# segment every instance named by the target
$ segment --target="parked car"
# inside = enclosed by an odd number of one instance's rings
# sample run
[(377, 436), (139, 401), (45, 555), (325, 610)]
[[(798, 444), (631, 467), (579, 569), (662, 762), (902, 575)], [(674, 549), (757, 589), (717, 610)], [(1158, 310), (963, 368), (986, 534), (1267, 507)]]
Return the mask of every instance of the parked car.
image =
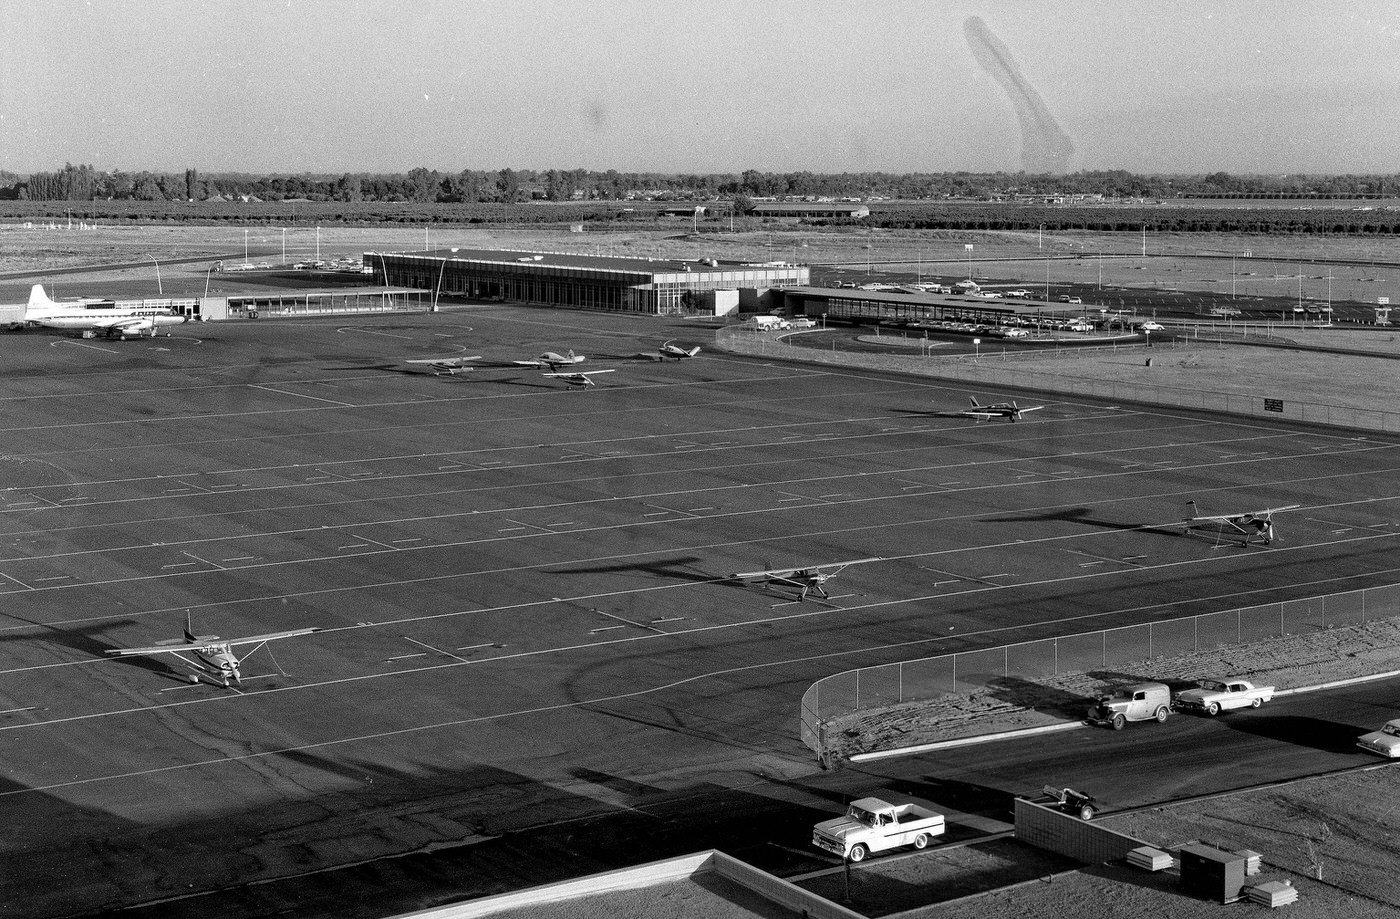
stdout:
[(1087, 720), (1093, 724), (1110, 726), (1115, 730), (1121, 730), (1126, 722), (1153, 720), (1165, 723), (1170, 713), (1172, 702), (1170, 689), (1164, 684), (1149, 682), (1128, 685), (1118, 688), (1111, 694), (1100, 697), (1097, 704), (1088, 711)]
[(1379, 730), (1362, 735), (1357, 742), (1357, 746), (1364, 750), (1389, 758), (1400, 756), (1400, 718), (1390, 720)]
[(1174, 707), (1180, 711), (1196, 711), (1213, 716), (1222, 711), (1250, 707), (1257, 708), (1264, 702), (1271, 700), (1275, 690), (1274, 686), (1256, 687), (1250, 682), (1236, 677), (1210, 678), (1199, 681), (1198, 687), (1177, 693), (1174, 698)]
[(1164, 331), (1165, 327), (1154, 321), (1149, 320), (1139, 323), (1137, 327), (1139, 331), (1148, 332)]
[(871, 853), (911, 845), (918, 849), (926, 848), (933, 837), (945, 832), (945, 818), (914, 803), (894, 805), (877, 798), (869, 797), (852, 801), (844, 816), (820, 822), (814, 826), (812, 841), (815, 846), (854, 862), (861, 862)]

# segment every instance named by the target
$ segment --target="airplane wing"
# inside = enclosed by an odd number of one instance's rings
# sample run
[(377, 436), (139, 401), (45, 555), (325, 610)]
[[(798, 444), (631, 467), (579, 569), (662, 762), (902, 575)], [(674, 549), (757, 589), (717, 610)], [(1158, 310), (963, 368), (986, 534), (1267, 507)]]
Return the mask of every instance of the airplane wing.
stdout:
[(833, 567), (839, 571), (846, 567), (880, 561), (884, 560), (884, 557), (868, 557), (854, 560), (828, 563), (812, 566), (808, 566), (802, 570), (816, 571), (820, 572)]
[(1043, 409), (1047, 406), (1041, 405), (1039, 406), (1033, 406), (1018, 408), (1017, 411), (1022, 414)]
[(834, 567), (838, 572), (846, 567), (884, 560), (884, 557), (868, 557), (859, 559), (782, 569), (766, 569), (761, 571), (744, 573), (737, 573), (730, 576), (735, 579), (750, 580), (765, 578), (776, 580), (788, 580), (800, 573), (821, 572)]
[(470, 356), (446, 358), (422, 359), (416, 359), (406, 360), (405, 363), (412, 365), (424, 365), (450, 367), (460, 366), (468, 362), (483, 359), (480, 355), (476, 356)]
[(147, 647), (135, 648), (107, 649), (105, 653), (120, 656), (131, 656), (138, 655), (145, 656), (163, 653), (173, 653), (190, 652), (210, 646), (210, 642), (191, 642), (177, 641), (173, 643)]
[(614, 372), (614, 369), (601, 369), (603, 370), (581, 371), (565, 371), (545, 373), (541, 375), (547, 377), (570, 378), (587, 378), (603, 373)]
[(988, 421), (995, 417), (992, 413), (971, 411), (967, 410), (934, 411), (930, 414), (937, 417), (970, 418), (979, 422)]
[(1269, 517), (1273, 514), (1301, 508), (1300, 504), (1291, 505), (1246, 512), (1215, 515), (1199, 516), (1186, 518), (1186, 522), (1205, 522), (1230, 523), (1251, 518), (1256, 519)]
[(241, 638), (230, 639), (219, 642), (231, 646), (262, 643), (269, 641), (302, 636), (322, 631), (321, 627), (304, 628)]
[(511, 361), (512, 364), (521, 366), (534, 367), (549, 366), (549, 362), (536, 359), (529, 359), (527, 360), (515, 360)]

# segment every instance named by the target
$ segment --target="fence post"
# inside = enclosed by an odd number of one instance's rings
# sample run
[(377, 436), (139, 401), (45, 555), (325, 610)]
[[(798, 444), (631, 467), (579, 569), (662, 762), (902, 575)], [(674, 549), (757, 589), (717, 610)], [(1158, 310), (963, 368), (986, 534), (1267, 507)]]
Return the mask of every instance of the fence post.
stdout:
[(904, 661), (899, 662), (898, 677), (898, 700), (901, 704), (903, 700), (903, 671)]

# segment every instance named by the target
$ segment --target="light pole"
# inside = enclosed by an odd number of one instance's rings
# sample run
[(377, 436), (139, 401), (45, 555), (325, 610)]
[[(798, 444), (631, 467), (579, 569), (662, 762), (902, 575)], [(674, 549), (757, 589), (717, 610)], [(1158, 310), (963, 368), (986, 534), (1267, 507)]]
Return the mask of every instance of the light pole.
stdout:
[(286, 253), (286, 237), (287, 229), (282, 227), (282, 263), (285, 268), (287, 260)]
[[(431, 312), (435, 313), (438, 312), (438, 301), (441, 293), (443, 276), (448, 259), (444, 257), (439, 273), (432, 303)], [(459, 249), (453, 248), (451, 253), (456, 253)]]
[(248, 231), (245, 227), (244, 235), (245, 233), (245, 259), (244, 264), (247, 265), (249, 261), (248, 246)]
[(163, 283), (162, 285), (158, 260), (153, 255), (147, 255), (152, 259), (155, 264), (158, 283), (158, 290), (163, 296)]
[(973, 277), (972, 260), (973, 244), (965, 244), (965, 251), (967, 252), (968, 262), (968, 280), (972, 281)]

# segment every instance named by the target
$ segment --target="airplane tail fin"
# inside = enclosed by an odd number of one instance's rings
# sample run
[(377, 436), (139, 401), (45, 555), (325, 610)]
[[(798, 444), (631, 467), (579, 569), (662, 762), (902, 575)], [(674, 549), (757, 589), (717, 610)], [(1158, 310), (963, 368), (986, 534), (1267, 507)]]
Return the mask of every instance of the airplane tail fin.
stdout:
[(567, 353), (568, 360), (572, 363), (577, 361), (575, 353), (571, 348)]
[(976, 398), (974, 397), (970, 397), (970, 403), (974, 409), (980, 409), (981, 407)]
[(687, 352), (691, 357), (697, 356), (700, 351), (700, 346), (696, 345)]
[(192, 628), (192, 613), (187, 610), (187, 617), (186, 626), (184, 632), (184, 636), (187, 642), (193, 643), (196, 641), (196, 637), (193, 633)]
[(42, 285), (36, 284), (32, 287), (26, 309), (26, 316), (45, 313), (53, 310), (58, 305), (48, 297)]

